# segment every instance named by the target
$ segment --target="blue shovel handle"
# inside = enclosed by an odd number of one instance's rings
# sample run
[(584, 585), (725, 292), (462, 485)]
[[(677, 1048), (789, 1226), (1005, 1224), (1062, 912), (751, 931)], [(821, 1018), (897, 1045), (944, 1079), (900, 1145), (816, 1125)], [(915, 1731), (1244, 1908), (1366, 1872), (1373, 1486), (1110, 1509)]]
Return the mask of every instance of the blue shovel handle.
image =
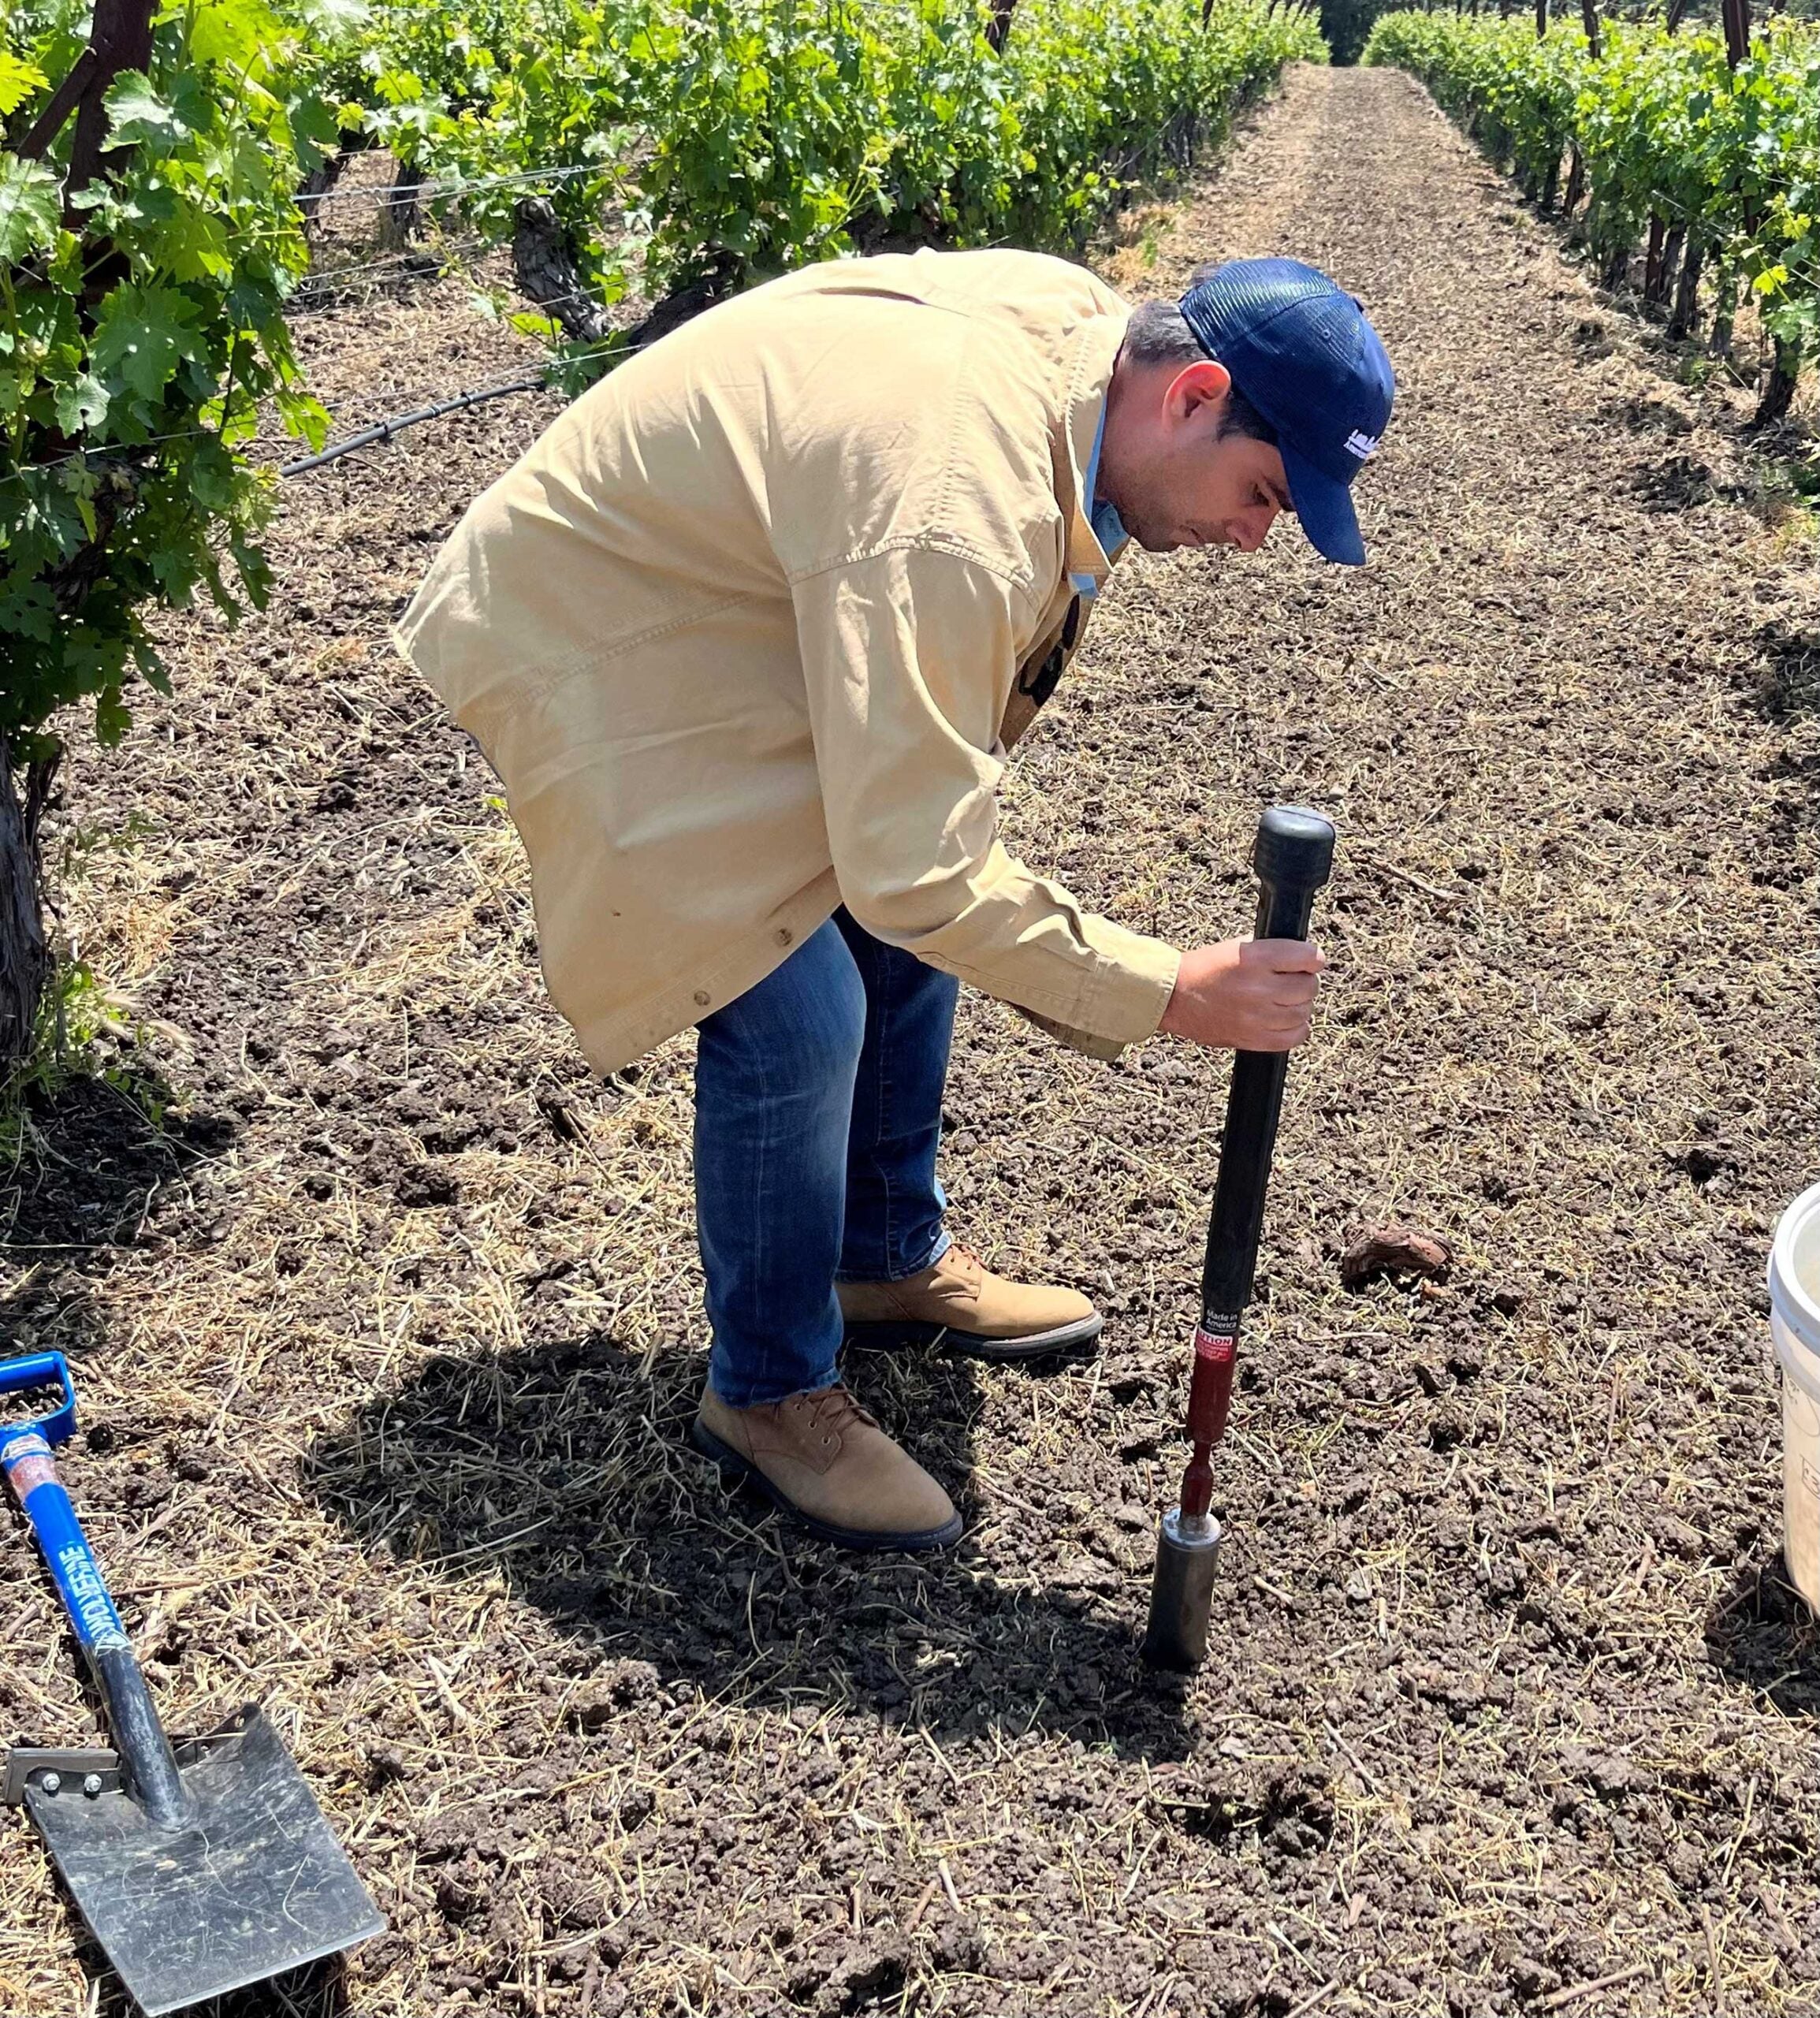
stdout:
[(66, 1361), (61, 1353), (48, 1352), (0, 1364), (0, 1394), (51, 1386), (61, 1390), (61, 1405), (39, 1421), (0, 1432), (0, 1468), (30, 1521), (81, 1646), (91, 1655), (104, 1647), (125, 1647), (128, 1639), (66, 1490), (58, 1478), (50, 1446), (66, 1442), (75, 1429), (75, 1395)]
[(40, 1431), (32, 1429), (9, 1432), (0, 1443), (0, 1467), (28, 1518), (80, 1644), (92, 1658), (106, 1648), (126, 1648), (129, 1643), (68, 1493), (58, 1476), (49, 1443)]
[[(53, 1412), (33, 1423), (15, 1425), (15, 1429), (35, 1429), (50, 1446), (61, 1446), (73, 1435), (76, 1425), (76, 1398), (68, 1365), (62, 1353), (50, 1352), (28, 1356), (0, 1363), (0, 1395), (54, 1387), (60, 1391), (61, 1403)], [(0, 1431), (0, 1438), (12, 1433)]]
[(0, 1432), (0, 1469), (28, 1517), (73, 1625), (106, 1697), (116, 1744), (146, 1811), (155, 1825), (171, 1831), (186, 1826), (194, 1811), (122, 1624), (67, 1491), (58, 1477), (51, 1446), (68, 1440), (75, 1427), (75, 1396), (67, 1365), (61, 1354), (48, 1353), (0, 1364), (0, 1394), (50, 1385), (61, 1388), (60, 1406), (40, 1421)]

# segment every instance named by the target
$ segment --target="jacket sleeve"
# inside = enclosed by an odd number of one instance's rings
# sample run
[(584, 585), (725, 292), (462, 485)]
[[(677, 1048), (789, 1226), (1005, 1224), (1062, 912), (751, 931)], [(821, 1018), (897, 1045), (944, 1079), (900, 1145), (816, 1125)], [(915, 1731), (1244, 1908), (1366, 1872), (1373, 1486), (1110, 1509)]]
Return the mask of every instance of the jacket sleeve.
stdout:
[(1004, 765), (990, 753), (1014, 676), (1020, 620), (1029, 628), (1029, 604), (1014, 585), (992, 570), (949, 553), (910, 546), (816, 572), (794, 584), (793, 597), (832, 862), (844, 904), (865, 930), (991, 994), (1078, 1030), (1122, 1044), (1152, 1035), (1173, 990), (1179, 956), (1172, 947), (1085, 911), (1063, 887), (1032, 873), (998, 840), (996, 789)]

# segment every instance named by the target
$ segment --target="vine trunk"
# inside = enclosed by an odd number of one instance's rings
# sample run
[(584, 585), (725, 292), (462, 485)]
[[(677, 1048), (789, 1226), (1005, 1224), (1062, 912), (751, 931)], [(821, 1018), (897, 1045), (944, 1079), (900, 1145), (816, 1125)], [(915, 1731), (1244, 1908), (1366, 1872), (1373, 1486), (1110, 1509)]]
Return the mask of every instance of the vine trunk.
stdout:
[(0, 736), (0, 1071), (9, 1077), (32, 1054), (40, 1003), (54, 964), (43, 924), (40, 825), (58, 765), (56, 757), (19, 762), (8, 740)]

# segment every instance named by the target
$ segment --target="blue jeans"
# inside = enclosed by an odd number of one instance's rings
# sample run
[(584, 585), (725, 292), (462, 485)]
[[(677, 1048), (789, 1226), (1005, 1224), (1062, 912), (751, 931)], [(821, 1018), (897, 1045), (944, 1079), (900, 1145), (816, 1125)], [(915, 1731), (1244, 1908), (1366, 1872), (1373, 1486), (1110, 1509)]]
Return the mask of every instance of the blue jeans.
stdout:
[(899, 1280), (930, 1265), (947, 1247), (935, 1164), (958, 985), (954, 979), (865, 933), (842, 909), (762, 981), (701, 1022), (696, 1074), (694, 1162), (698, 1231), (713, 1339), (708, 1377), (716, 1394), (736, 1408), (778, 1401), (832, 1383), (843, 1333), (835, 1282)]

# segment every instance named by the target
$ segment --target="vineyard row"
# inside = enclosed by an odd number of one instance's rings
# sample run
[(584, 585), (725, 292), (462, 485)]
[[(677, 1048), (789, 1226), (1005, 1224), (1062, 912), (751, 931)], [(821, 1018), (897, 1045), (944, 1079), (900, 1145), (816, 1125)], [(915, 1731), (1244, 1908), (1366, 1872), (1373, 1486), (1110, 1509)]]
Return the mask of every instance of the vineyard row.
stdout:
[(1789, 409), (1803, 360), (1814, 356), (1820, 332), (1820, 29), (1777, 17), (1743, 50), (1712, 34), (1606, 22), (1591, 44), (1583, 28), (1558, 23), (1539, 37), (1525, 20), (1405, 11), (1380, 17), (1365, 49), (1366, 61), (1401, 66), (1420, 79), (1544, 210), (1557, 209), (1599, 261), (1606, 285), (1620, 285), (1642, 253), (1645, 297), (1682, 339), (1707, 331), (1714, 354), (1729, 356), (1741, 296), (1753, 297), (1773, 350), (1757, 412), (1759, 421), (1779, 420)]
[(1325, 54), (1307, 0), (486, 0), (364, 8), (355, 0), (213, 0), (162, 9), (154, 0), (17, 0), (0, 24), (0, 814), (9, 767), (23, 767), (27, 791), (58, 750), (45, 725), (69, 702), (90, 701), (104, 739), (124, 731), (130, 677), (163, 678), (147, 617), (205, 594), (232, 615), (270, 586), (262, 545), (274, 479), (248, 452), (270, 418), (320, 451), (329, 419), (300, 380), (288, 326), (312, 262), (308, 224), (351, 147), (385, 146), (400, 164), (399, 205), (416, 190), (482, 243), (506, 244), (538, 311), (518, 318), (556, 348), (549, 375), (573, 390), (635, 341), (623, 303), (635, 291), (657, 306), (642, 333), (727, 292), (816, 259), (891, 245), (1011, 242), (1076, 251), (1133, 180), (1216, 141), (1290, 60)]

